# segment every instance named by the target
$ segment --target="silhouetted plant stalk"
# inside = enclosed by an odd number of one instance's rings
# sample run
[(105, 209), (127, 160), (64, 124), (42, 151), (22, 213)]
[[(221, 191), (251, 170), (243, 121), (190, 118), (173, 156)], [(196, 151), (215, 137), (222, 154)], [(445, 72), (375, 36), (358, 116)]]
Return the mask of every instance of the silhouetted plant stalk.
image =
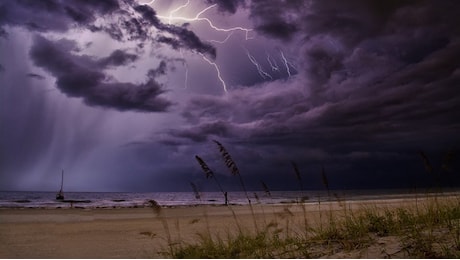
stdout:
[(429, 158), (428, 157), (424, 152), (420, 150), (419, 153), (423, 161), (425, 168), (426, 171), (430, 174), (432, 174), (435, 182), (435, 186), (434, 189), (436, 190), (436, 194), (437, 193), (441, 191), (441, 183), (440, 174), (436, 174), (436, 173), (434, 170), (434, 168), (430, 162)]
[[(428, 158), (424, 152), (420, 150), (418, 153), (423, 161), (424, 167), (427, 173), (430, 174), (433, 172), (433, 168)], [(418, 211), (418, 196), (416, 192), (416, 203), (417, 213)], [(417, 190), (417, 187), (414, 188)]]
[(258, 228), (255, 216), (253, 207), (243, 180), (238, 168), (230, 155), (222, 144), (216, 140), (213, 140), (217, 145), (222, 157), (224, 160), (224, 162), (232, 175), (235, 176), (235, 175), (239, 177), (240, 183), (243, 190), (248, 201), (249, 206), (253, 217), (255, 227), (257, 232), (258, 232)]
[(433, 172), (433, 168), (428, 158), (424, 152), (423, 151), (419, 151), (419, 153), (423, 161), (425, 168), (428, 173), (432, 173)]
[(324, 166), (322, 166), (321, 174), (322, 176), (322, 180), (323, 184), (327, 191), (328, 195), (328, 199), (330, 199), (330, 191), (328, 179), (324, 169)]
[(291, 164), (294, 170), (296, 177), (297, 181), (298, 181), (301, 192), (301, 198), (297, 202), (299, 205), (301, 201), (303, 203), (301, 204), (304, 217), (304, 226), (306, 233), (308, 229), (308, 222), (306, 210), (304, 200), (304, 190), (301, 175), (297, 165), (294, 161), (291, 161)]
[(297, 165), (294, 161), (291, 161), (291, 164), (294, 170), (296, 177), (297, 180), (299, 184), (300, 189), (303, 193), (304, 188), (303, 190), (303, 185), (301, 175)]
[(259, 203), (260, 205), (261, 202), (259, 197), (256, 192), (252, 193), (254, 194), (254, 198), (256, 199), (257, 203)]
[[(428, 157), (424, 152), (420, 150), (419, 153), (423, 161), (425, 168), (426, 171), (430, 174), (432, 174), (432, 176), (434, 179), (435, 186), (433, 188), (435, 192), (435, 200), (437, 203), (437, 197), (438, 193), (442, 192), (441, 183), (441, 181), (440, 170), (438, 174), (434, 171), (434, 168), (430, 162), (429, 158)], [(444, 160), (446, 158), (445, 156)]]
[(332, 203), (331, 197), (329, 185), (328, 179), (324, 168), (324, 166), (323, 164), (321, 170), (322, 180), (323, 184), (327, 191), (328, 196), (329, 212), (329, 222), (331, 222), (333, 217), (332, 216), (332, 206), (331, 201)]
[(223, 145), (219, 142), (215, 140), (213, 140), (217, 145), (224, 161), (224, 162), (232, 175), (234, 176), (238, 176), (240, 181), (240, 183), (247, 199), (249, 204), (251, 204), (251, 201), (248, 194), (243, 180), (238, 168), (232, 158)]
[(267, 196), (268, 195), (272, 200), (271, 193), (268, 187), (264, 181), (261, 181), (261, 186), (262, 184), (263, 189)]
[(275, 211), (273, 206), (274, 202), (273, 204), (273, 199), (271, 195), (270, 189), (269, 188), (265, 182), (261, 180), (261, 182), (260, 180), (263, 190), (265, 193), (270, 199), (272, 206), (272, 212), (274, 213)]
[(195, 198), (197, 199), (201, 202), (202, 201), (200, 192), (199, 191), (197, 186), (192, 182), (190, 182), (190, 184), (192, 188), (193, 192), (194, 190)]
[(228, 202), (226, 193), (223, 189), (220, 183), (217, 179), (214, 173), (201, 157), (200, 158), (197, 154), (195, 157), (201, 167), (201, 168), (205, 174), (207, 179), (213, 179), (221, 192), (225, 198), (226, 201), (226, 205), (230, 210), (233, 216), (239, 231), (241, 235), (242, 234), (242, 230), (237, 219), (237, 217), (233, 209)]
[(225, 192), (222, 187), (220, 183), (217, 179), (214, 173), (207, 164), (206, 164), (204, 160), (197, 155), (195, 157), (202, 169), (205, 174), (207, 179), (214, 179), (214, 180), (216, 183), (223, 196), (225, 197)]
[(156, 201), (152, 199), (148, 201), (150, 206), (152, 209), (154, 213), (159, 219), (162, 224), (165, 231), (166, 231), (168, 246), (169, 249), (171, 254), (173, 253), (173, 245), (171, 233), (167, 220), (164, 218), (160, 204)]
[[(198, 188), (195, 183), (191, 182), (190, 183), (190, 184), (195, 195), (195, 198), (199, 200), (201, 205), (203, 205), (203, 203), (200, 192)], [(211, 237), (211, 234), (210, 229), (208, 216), (206, 207), (203, 207), (204, 211), (204, 214), (206, 223), (206, 227), (207, 231), (209, 237)]]

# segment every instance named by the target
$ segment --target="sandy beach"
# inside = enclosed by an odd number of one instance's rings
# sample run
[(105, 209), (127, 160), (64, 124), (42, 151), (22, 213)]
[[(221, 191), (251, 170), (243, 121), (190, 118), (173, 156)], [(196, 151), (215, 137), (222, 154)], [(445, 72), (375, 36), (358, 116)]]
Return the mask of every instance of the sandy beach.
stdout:
[[(0, 258), (7, 258), (160, 258), (166, 256), (161, 253), (167, 251), (167, 243), (169, 234), (172, 241), (184, 243), (192, 243), (198, 239), (200, 234), (206, 234), (209, 230), (211, 234), (224, 238), (229, 234), (237, 233), (238, 227), (231, 211), (234, 210), (240, 227), (249, 233), (274, 221), (280, 222), (288, 217), (293, 228), (302, 226), (304, 213), (306, 214), (310, 225), (318, 225), (322, 214), (329, 212), (340, 214), (344, 212), (344, 207), (349, 211), (357, 212), (365, 208), (377, 208), (410, 207), (415, 205), (415, 199), (393, 199), (393, 200), (320, 203), (306, 203), (304, 208), (296, 204), (274, 205), (253, 205), (255, 219), (248, 206), (205, 206), (162, 208), (159, 215), (151, 208), (82, 209), (0, 209)], [(257, 228), (254, 223), (256, 219)], [(416, 202), (420, 203), (421, 199)]]

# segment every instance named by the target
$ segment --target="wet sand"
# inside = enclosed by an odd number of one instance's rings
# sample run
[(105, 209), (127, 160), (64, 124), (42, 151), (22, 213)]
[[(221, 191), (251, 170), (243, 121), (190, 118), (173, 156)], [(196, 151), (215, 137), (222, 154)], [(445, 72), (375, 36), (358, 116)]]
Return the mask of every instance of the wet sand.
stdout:
[[(159, 258), (168, 257), (164, 253), (167, 249), (167, 241), (186, 243), (192, 243), (198, 239), (200, 234), (210, 234), (224, 238), (229, 234), (235, 234), (238, 230), (238, 226), (246, 232), (253, 232), (258, 228), (262, 228), (272, 221), (280, 222), (284, 219), (290, 218), (291, 227), (302, 227), (305, 213), (310, 225), (318, 225), (325, 213), (342, 214), (345, 210), (356, 212), (365, 208), (377, 208), (410, 207), (415, 205), (415, 199), (401, 199), (347, 202), (317, 203), (308, 203), (303, 207), (293, 204), (269, 205), (253, 205), (254, 216), (248, 206), (205, 206), (162, 208), (158, 215), (152, 208), (81, 209), (0, 209), (0, 258), (7, 258)], [(237, 222), (233, 216), (232, 209), (237, 217)], [(418, 203), (423, 199), (417, 199)]]

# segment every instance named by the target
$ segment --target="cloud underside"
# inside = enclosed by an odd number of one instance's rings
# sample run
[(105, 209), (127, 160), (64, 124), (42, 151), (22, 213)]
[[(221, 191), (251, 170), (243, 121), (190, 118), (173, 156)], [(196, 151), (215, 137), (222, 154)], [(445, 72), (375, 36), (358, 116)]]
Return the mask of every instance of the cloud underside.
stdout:
[[(283, 6), (284, 1), (273, 1), (268, 6), (259, 1), (251, 1), (251, 15), (261, 32), (296, 46), (300, 60), (299, 74), (289, 79), (265, 83), (257, 87), (236, 89), (224, 97), (198, 96), (191, 99), (183, 111), (183, 116), (191, 126), (172, 130), (164, 142), (168, 144), (189, 144), (205, 142), (215, 138), (225, 139), (230, 142), (291, 147), (306, 147), (328, 150), (397, 150), (441, 146), (446, 149), (460, 140), (456, 133), (460, 126), (454, 119), (460, 116), (460, 97), (458, 90), (460, 71), (457, 60), (460, 55), (460, 44), (457, 27), (459, 17), (451, 12), (458, 3), (446, 1), (438, 5), (428, 1), (387, 1), (383, 4), (357, 0), (347, 4), (340, 1), (313, 1), (308, 9), (304, 8), (306, 1), (293, 1), (288, 5)], [(297, 25), (289, 30), (283, 30), (291, 24)], [(279, 10), (274, 17), (271, 10)]]
[(57, 32), (64, 33), (74, 28), (87, 29), (94, 32), (102, 32), (106, 33), (115, 40), (123, 42), (128, 41), (136, 41), (141, 45), (158, 43), (158, 38), (167, 38), (174, 39), (177, 44), (170, 47), (177, 47), (202, 53), (214, 58), (217, 52), (213, 46), (200, 40), (194, 33), (185, 27), (163, 24), (157, 17), (156, 11), (147, 5), (138, 5), (137, 1), (129, 0), (122, 1), (114, 0), (92, 1), (75, 0), (67, 1), (54, 0), (40, 1), (22, 0), (20, 1), (7, 1), (0, 4), (0, 13), (2, 17), (0, 21), (0, 27), (9, 26), (15, 26), (22, 27), (35, 32)]
[[(255, 29), (259, 33), (279, 41), (297, 51), (298, 74), (286, 80), (279, 80), (245, 88), (236, 89), (223, 96), (197, 96), (190, 99), (184, 106), (182, 115), (187, 122), (186, 126), (168, 129), (163, 142), (174, 145), (200, 143), (216, 137), (232, 139), (236, 142), (288, 145), (308, 145), (319, 147), (345, 145), (358, 146), (365, 143), (389, 144), (396, 141), (414, 146), (417, 140), (424, 140), (428, 136), (446, 142), (459, 127), (452, 118), (458, 118), (460, 100), (456, 90), (459, 80), (458, 58), (460, 54), (459, 17), (455, 12), (458, 6), (458, 1), (386, 1), (382, 3), (357, 0), (346, 3), (338, 0), (320, 1), (258, 1), (228, 1), (206, 0), (210, 4), (216, 4), (221, 12), (235, 13), (240, 8), (248, 8)], [(153, 9), (145, 5), (138, 5), (133, 1), (25, 1), (4, 2), (0, 8), (0, 25), (20, 26), (36, 32), (64, 32), (76, 27), (106, 33), (118, 41), (136, 41), (140, 44), (164, 44), (174, 49), (185, 49), (205, 54), (212, 58), (216, 57), (215, 47), (203, 42), (185, 26), (174, 26), (161, 23)], [(126, 66), (138, 60), (137, 55), (123, 50), (116, 50), (106, 57), (90, 57), (77, 54), (65, 41), (52, 41), (37, 35), (30, 53), (35, 64), (50, 72), (55, 77), (58, 88), (69, 96), (83, 98), (87, 104), (114, 108), (120, 110), (153, 111), (167, 111), (172, 103), (161, 96), (164, 91), (155, 78), (165, 73), (165, 61), (147, 75), (144, 84), (114, 81), (104, 73), (108, 67)]]
[(30, 55), (34, 63), (38, 66), (46, 70), (56, 78), (56, 85), (62, 92), (71, 97), (78, 97), (82, 98), (86, 104), (112, 108), (122, 111), (128, 110), (139, 111), (166, 111), (171, 104), (171, 102), (159, 96), (165, 91), (153, 78), (147, 78), (146, 82), (138, 85), (130, 83), (115, 81), (106, 75), (104, 71), (109, 66), (125, 64), (134, 61), (138, 56), (118, 50), (113, 52), (107, 57), (96, 59), (88, 56), (72, 54), (68, 46), (76, 43), (62, 40), (55, 42), (50, 41), (40, 36), (34, 37), (34, 43), (30, 51)]
[[(4, 26), (25, 28), (37, 34), (33, 39), (33, 44), (30, 54), (35, 65), (44, 69), (56, 78), (56, 84), (59, 89), (68, 96), (82, 98), (86, 104), (116, 109), (122, 111), (128, 110), (148, 112), (166, 112), (173, 103), (165, 99), (162, 95), (165, 91), (155, 78), (165, 74), (168, 60), (161, 61), (161, 74), (154, 69), (149, 72), (144, 83), (117, 82), (105, 70), (112, 68), (130, 65), (139, 59), (138, 55), (124, 50), (115, 50), (107, 57), (92, 57), (77, 54), (80, 50), (76, 47), (76, 43), (65, 39), (54, 41), (47, 39), (43, 33), (52, 32), (63, 34), (73, 29), (83, 29), (107, 34), (116, 41), (123, 42), (137, 42), (138, 48), (142, 48), (146, 45), (164, 45), (176, 50), (186, 50), (203, 54), (212, 59), (216, 59), (216, 49), (211, 45), (204, 42), (193, 32), (184, 27), (164, 24), (158, 19), (154, 10), (149, 5), (138, 5), (137, 1), (125, 0), (85, 1), (81, 0), (65, 1), (55, 0), (39, 1), (22, 0), (0, 2), (0, 36), (8, 37)], [(26, 76), (37, 79), (44, 79), (41, 75), (30, 73)]]

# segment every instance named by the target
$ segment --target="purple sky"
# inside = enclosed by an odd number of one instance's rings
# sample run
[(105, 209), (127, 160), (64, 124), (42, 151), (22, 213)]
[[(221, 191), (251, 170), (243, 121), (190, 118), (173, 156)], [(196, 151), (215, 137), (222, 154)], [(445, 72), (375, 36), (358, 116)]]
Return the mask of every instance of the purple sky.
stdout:
[[(261, 179), (272, 189), (293, 189), (298, 187), (291, 161), (297, 163), (306, 189), (322, 188), (321, 169), (323, 165), (332, 189), (412, 188), (433, 185), (439, 179), (442, 185), (460, 186), (458, 151), (460, 140), (460, 21), (458, 1), (352, 1), (330, 0), (294, 1), (204, 0), (200, 1), (132, 0), (0, 0), (0, 190), (58, 190), (61, 169), (65, 169), (65, 191), (189, 191), (191, 180), (203, 190), (215, 189), (213, 183), (206, 179), (194, 157), (199, 154), (215, 172), (228, 189), (238, 189), (238, 180), (226, 169), (213, 140), (217, 140), (225, 146), (235, 160), (249, 189), (261, 190)], [(425, 169), (420, 151), (427, 155), (434, 170), (429, 174)]]

